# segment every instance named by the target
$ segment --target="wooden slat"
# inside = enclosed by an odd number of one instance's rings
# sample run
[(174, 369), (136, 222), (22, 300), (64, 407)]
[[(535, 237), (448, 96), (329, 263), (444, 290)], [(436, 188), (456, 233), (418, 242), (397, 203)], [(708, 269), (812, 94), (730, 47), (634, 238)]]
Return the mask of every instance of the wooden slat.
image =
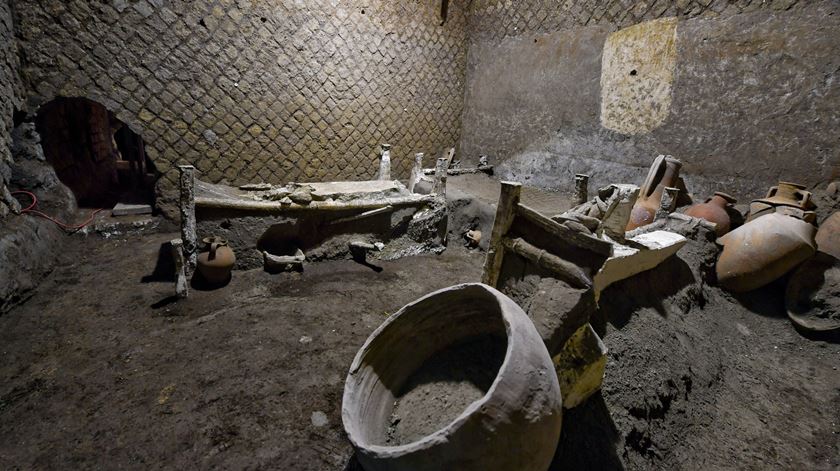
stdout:
[(568, 228), (560, 224), (541, 214), (535, 210), (523, 204), (518, 204), (516, 210), (518, 214), (547, 232), (551, 235), (567, 241), (577, 246), (591, 251), (601, 255), (608, 256), (612, 255), (613, 247), (611, 243), (587, 235)]

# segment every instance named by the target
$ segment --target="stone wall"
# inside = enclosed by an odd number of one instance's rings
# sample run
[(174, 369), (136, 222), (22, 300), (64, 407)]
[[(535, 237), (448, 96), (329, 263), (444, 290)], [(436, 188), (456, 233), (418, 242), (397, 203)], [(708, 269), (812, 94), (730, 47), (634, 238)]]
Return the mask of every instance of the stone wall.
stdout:
[(9, 195), (3, 192), (4, 186), (11, 178), (11, 133), (13, 126), (13, 115), (16, 108), (20, 107), (21, 85), (19, 78), (19, 62), (13, 26), (13, 14), (9, 0), (0, 0), (0, 220), (8, 213), (7, 205), (3, 202)]
[(114, 0), (105, 2), (34, 0), (14, 0), (18, 14), (17, 28), (24, 54), (23, 68), (30, 112), (55, 96), (83, 96), (102, 103), (146, 140), (149, 155), (163, 175), (162, 188), (168, 195), (178, 175), (172, 166), (178, 162), (195, 164), (203, 181), (238, 183), (261, 180), (280, 184), (291, 180), (366, 179), (376, 175), (378, 144), (386, 142), (393, 146), (395, 176), (408, 177), (414, 152), (433, 154), (456, 144), (460, 133), (466, 53), (466, 12), (459, 2), (451, 2), (445, 22), (441, 21), (439, 0), (360, 1), (224, 0), (193, 2), (162, 0)]
[(701, 198), (716, 190), (729, 191), (743, 200), (760, 196), (779, 178), (813, 185), (840, 176), (840, 116), (837, 112), (840, 100), (840, 4), (835, 1), (725, 1), (717, 0), (636, 2), (626, 9), (620, 1), (536, 1), (508, 2), (476, 0), (469, 11), (469, 42), (466, 96), (461, 146), (465, 160), (487, 153), (497, 163), (500, 176), (546, 187), (570, 189), (574, 173), (591, 173), (596, 187), (614, 181), (641, 182), (654, 156), (663, 152), (681, 159), (689, 190)]

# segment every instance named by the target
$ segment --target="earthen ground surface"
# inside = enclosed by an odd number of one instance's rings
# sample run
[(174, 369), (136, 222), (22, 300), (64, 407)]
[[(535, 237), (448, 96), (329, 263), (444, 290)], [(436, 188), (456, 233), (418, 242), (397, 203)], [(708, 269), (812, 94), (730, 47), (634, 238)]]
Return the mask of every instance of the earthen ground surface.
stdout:
[[(176, 234), (155, 234), (124, 239), (74, 238), (57, 257), (58, 266), (28, 301), (0, 318), (0, 469), (127, 468), (335, 470), (355, 469), (351, 448), (342, 431), (340, 411), (344, 377), (359, 346), (386, 315), (432, 290), (479, 278), (484, 255), (453, 248), (440, 256), (425, 256), (380, 263), (381, 273), (347, 260), (308, 265), (302, 274), (270, 275), (258, 270), (236, 273), (226, 289), (192, 292), (188, 300), (171, 302), (172, 284), (153, 275), (160, 246)], [(610, 350), (603, 392), (564, 416), (563, 436), (554, 468), (577, 463), (577, 469), (838, 469), (840, 460), (840, 344), (806, 339), (793, 329), (784, 314), (779, 286), (736, 299), (708, 285), (697, 286), (690, 265), (697, 263), (703, 252), (689, 245), (687, 254), (631, 283), (611, 286), (602, 299), (603, 318), (596, 326)]]

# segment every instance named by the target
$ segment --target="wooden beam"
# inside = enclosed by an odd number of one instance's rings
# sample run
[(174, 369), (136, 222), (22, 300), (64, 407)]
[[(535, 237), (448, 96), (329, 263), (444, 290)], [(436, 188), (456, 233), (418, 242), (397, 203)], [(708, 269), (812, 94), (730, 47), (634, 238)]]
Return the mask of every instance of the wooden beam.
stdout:
[(516, 214), (516, 209), (521, 197), (522, 183), (502, 181), (501, 186), (501, 192), (487, 254), (483, 271), (482, 282), (492, 287), (496, 287), (501, 268), (504, 255), (503, 237), (508, 232)]
[(195, 206), (202, 208), (227, 209), (249, 211), (331, 211), (376, 209), (391, 206), (405, 206), (436, 202), (435, 196), (414, 194), (415, 195), (374, 199), (359, 199), (347, 201), (314, 201), (307, 205), (302, 205), (294, 203), (288, 204), (282, 204), (277, 201), (265, 201), (211, 197), (195, 197)]
[(520, 238), (513, 239), (505, 237), (503, 240), (503, 246), (508, 250), (536, 264), (542, 268), (556, 275), (561, 279), (576, 288), (584, 288), (589, 289), (592, 285), (592, 281), (580, 267), (573, 263), (565, 260), (533, 245)]

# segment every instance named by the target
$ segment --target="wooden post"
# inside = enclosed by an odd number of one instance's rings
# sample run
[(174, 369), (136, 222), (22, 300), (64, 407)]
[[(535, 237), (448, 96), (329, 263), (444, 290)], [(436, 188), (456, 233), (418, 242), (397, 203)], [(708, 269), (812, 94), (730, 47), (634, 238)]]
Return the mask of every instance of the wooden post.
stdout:
[(195, 168), (191, 165), (179, 165), (178, 167), (180, 174), (180, 200), (181, 236), (186, 263), (185, 267), (187, 277), (191, 276), (196, 266), (197, 254), (197, 244), (194, 187), (195, 183), (194, 172)]
[(584, 203), (588, 201), (588, 187), (589, 175), (583, 174), (575, 174), (575, 190), (573, 196), (573, 204), (576, 206)]
[(391, 159), (390, 152), (391, 146), (388, 144), (382, 144), (381, 147), (380, 166), (378, 180), (391, 180)]
[(521, 194), (521, 183), (502, 181), (501, 186), (501, 192), (487, 254), (482, 278), (482, 282), (495, 288), (498, 281), (504, 255), (503, 238), (508, 231), (515, 217)]
[(447, 159), (444, 157), (442, 158), (438, 158), (437, 163), (435, 170), (435, 178), (434, 193), (440, 197), (443, 197), (445, 200), (446, 191), (446, 187), (448, 167)]
[(180, 298), (186, 298), (188, 295), (188, 284), (186, 272), (185, 270), (186, 266), (183, 248), (183, 243), (182, 239), (174, 239), (170, 242), (175, 266), (176, 284), (176, 295)]
[(422, 160), (424, 156), (424, 153), (415, 153), (415, 159), (414, 166), (413, 166), (408, 184), (408, 190), (413, 193), (417, 183), (419, 182), (423, 175)]

